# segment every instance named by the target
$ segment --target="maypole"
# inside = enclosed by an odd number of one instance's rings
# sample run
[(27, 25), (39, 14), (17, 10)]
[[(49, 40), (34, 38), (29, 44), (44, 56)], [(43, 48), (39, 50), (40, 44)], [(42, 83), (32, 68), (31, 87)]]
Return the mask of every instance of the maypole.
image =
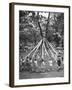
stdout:
[[(47, 21), (46, 28), (43, 32), (39, 21), (39, 12), (37, 12), (37, 16), (38, 22), (37, 22), (39, 27), (41, 38), (42, 38), (39, 42), (34, 48), (25, 58), (25, 61), (27, 57), (31, 57), (32, 61), (35, 62), (33, 61), (37, 62), (37, 60), (35, 56), (38, 54), (39, 50), (42, 50), (40, 51), (41, 57), (40, 56), (41, 62), (44, 62), (45, 58), (46, 60), (51, 60), (49, 59), (53, 60), (57, 58), (57, 53), (52, 46), (48, 41), (46, 38), (47, 38), (48, 29), (50, 18), (50, 13), (49, 11)], [(47, 62), (48, 62), (49, 61), (47, 61)]]

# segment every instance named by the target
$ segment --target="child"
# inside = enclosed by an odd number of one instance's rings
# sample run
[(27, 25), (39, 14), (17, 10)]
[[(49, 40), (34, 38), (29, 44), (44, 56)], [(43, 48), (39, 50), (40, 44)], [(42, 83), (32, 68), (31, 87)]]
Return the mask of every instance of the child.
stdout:
[(61, 62), (61, 58), (59, 57), (57, 61), (58, 69), (59, 70), (60, 70)]

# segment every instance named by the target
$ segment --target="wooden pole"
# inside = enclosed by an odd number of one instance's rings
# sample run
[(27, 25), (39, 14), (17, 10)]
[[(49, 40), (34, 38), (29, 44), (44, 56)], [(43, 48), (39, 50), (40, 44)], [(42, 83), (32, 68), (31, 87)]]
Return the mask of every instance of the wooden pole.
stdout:
[(37, 13), (38, 25), (40, 29), (40, 34), (43, 39), (42, 29), (40, 25), (39, 18), (39, 12), (37, 12)]
[(50, 12), (49, 12), (47, 21), (46, 28), (46, 38), (47, 36), (47, 35), (49, 23), (50, 19), (49, 21), (50, 17)]

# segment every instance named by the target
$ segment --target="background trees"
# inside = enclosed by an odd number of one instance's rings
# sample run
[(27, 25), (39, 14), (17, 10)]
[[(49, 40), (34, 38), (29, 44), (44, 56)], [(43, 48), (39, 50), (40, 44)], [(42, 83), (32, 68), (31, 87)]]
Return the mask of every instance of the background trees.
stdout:
[(55, 45), (55, 47), (62, 47), (63, 49), (64, 35), (64, 15), (63, 13), (49, 12), (51, 13), (47, 12), (43, 12), (29, 11), (19, 11), (19, 36), (20, 42), (19, 47), (20, 45), (20, 50), (25, 50), (26, 52), (26, 50), (31, 48), (31, 49), (39, 42), (42, 37), (41, 38), (41, 33), (45, 32), (46, 30), (46, 37), (48, 41)]

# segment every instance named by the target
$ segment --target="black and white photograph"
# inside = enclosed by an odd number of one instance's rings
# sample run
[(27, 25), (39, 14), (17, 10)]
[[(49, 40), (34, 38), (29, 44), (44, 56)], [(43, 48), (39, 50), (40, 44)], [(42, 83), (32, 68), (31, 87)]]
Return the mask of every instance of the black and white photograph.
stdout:
[(64, 62), (63, 64), (64, 60), (64, 13), (58, 12), (45, 12), (41, 11), (43, 12), (33, 11), (19, 11), (19, 77), (20, 79), (37, 78), (42, 78), (59, 77), (63, 77), (64, 75)]
[(70, 44), (70, 7), (68, 6), (49, 5), (35, 4), (27, 4), (15, 3), (11, 3), (10, 10), (11, 10), (10, 15), (10, 49), (11, 47), (10, 56), (10, 86), (29, 86), (45, 85), (62, 84), (66, 84), (70, 83)]

